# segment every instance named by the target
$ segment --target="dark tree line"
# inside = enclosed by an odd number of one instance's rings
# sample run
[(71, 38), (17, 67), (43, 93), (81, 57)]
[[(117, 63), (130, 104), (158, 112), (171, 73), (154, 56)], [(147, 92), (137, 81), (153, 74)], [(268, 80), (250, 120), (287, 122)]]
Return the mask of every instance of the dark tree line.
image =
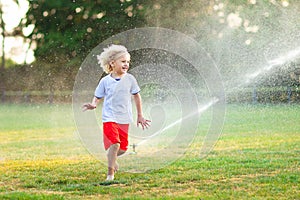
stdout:
[[(242, 71), (246, 67), (256, 67), (251, 58), (263, 59), (263, 52), (259, 52), (263, 47), (273, 42), (274, 38), (270, 37), (274, 33), (279, 37), (291, 37), (291, 32), (299, 29), (300, 16), (291, 13), (300, 12), (300, 3), (296, 0), (289, 0), (289, 6), (284, 5), (282, 0), (266, 0), (260, 1), (246, 0), (224, 1), (206, 0), (156, 0), (150, 1), (141, 0), (29, 0), (29, 9), (25, 18), (17, 29), (19, 30), (24, 26), (35, 25), (32, 33), (25, 37), (36, 45), (35, 53), (36, 61), (29, 65), (20, 66), (9, 70), (1, 81), (1, 88), (5, 85), (8, 90), (72, 90), (73, 81), (77, 71), (83, 60), (91, 50), (104, 40), (115, 34), (131, 29), (139, 27), (157, 26), (177, 30), (190, 36), (201, 43), (220, 67), (220, 70), (224, 77), (229, 79)], [(242, 22), (235, 27), (230, 27), (230, 17), (233, 13)], [(290, 27), (286, 29), (287, 23)], [(245, 42), (250, 43), (245, 46)], [(3, 72), (5, 67), (1, 67)], [(21, 76), (26, 73), (26, 77)], [(290, 21), (286, 23), (285, 19)]]

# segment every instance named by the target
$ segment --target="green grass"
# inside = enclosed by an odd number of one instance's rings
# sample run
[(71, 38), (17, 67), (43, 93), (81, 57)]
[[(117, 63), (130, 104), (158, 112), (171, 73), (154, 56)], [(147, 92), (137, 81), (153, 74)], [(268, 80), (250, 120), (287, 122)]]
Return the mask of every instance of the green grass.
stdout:
[(197, 139), (186, 155), (167, 167), (147, 173), (135, 173), (118, 172), (116, 180), (108, 185), (105, 181), (106, 166), (95, 159), (84, 149), (74, 133), (76, 131), (72, 115), (72, 109), (70, 105), (60, 105), (56, 106), (42, 105), (29, 106), (25, 105), (0, 105), (0, 199), (206, 199), (299, 199), (300, 189), (300, 122), (300, 105), (228, 105), (223, 133), (212, 152), (203, 159), (199, 159), (199, 154), (198, 150), (201, 144)]

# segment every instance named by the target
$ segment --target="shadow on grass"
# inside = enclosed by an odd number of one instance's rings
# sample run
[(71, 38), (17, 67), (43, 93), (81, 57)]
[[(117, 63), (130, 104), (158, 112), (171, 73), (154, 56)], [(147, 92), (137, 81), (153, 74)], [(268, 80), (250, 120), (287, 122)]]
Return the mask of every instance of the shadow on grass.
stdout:
[(123, 183), (119, 181), (114, 180), (112, 181), (105, 181), (97, 183), (92, 184), (95, 186), (109, 186), (114, 185), (123, 184)]

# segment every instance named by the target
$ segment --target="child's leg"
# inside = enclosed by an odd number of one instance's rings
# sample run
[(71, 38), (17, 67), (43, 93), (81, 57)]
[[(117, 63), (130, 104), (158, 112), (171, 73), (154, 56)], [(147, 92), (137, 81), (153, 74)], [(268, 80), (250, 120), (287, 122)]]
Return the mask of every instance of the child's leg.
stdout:
[[(119, 149), (119, 152), (118, 150), (117, 156), (119, 156), (123, 155), (126, 151), (127, 150), (123, 150)], [(116, 160), (114, 170), (115, 172), (118, 171), (119, 167), (118, 163)]]
[(117, 124), (113, 122), (107, 122), (103, 123), (103, 129), (104, 137), (103, 137), (105, 149), (107, 149), (108, 167), (108, 174), (107, 180), (113, 180), (114, 178), (114, 174), (118, 169), (117, 156), (123, 155), (126, 151), (128, 147), (128, 128), (129, 124)]
[[(119, 128), (120, 147), (117, 153), (117, 156), (121, 156), (122, 155), (127, 151), (128, 145), (128, 132), (129, 124), (118, 124)], [(117, 160), (115, 163), (114, 170), (115, 172), (118, 171), (119, 167), (118, 162), (117, 164)]]
[(112, 122), (107, 122), (103, 123), (103, 138), (104, 146), (107, 151), (108, 167), (108, 175), (107, 180), (113, 180), (114, 173), (116, 164), (117, 155), (120, 148), (120, 142), (118, 130), (118, 126), (116, 123)]
[(115, 165), (116, 167), (116, 162), (118, 154), (120, 148), (120, 144), (118, 143), (111, 145), (108, 150), (107, 156), (108, 160), (108, 175), (114, 175)]

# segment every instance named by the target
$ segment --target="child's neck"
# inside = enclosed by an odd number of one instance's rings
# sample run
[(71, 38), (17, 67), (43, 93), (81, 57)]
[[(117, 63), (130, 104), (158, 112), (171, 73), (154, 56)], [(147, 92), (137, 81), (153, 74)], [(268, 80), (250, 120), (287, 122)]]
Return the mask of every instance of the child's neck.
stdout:
[(112, 78), (117, 79), (118, 79), (122, 78), (125, 74), (126, 73), (121, 74), (115, 73), (117, 72), (112, 72), (111, 74)]

